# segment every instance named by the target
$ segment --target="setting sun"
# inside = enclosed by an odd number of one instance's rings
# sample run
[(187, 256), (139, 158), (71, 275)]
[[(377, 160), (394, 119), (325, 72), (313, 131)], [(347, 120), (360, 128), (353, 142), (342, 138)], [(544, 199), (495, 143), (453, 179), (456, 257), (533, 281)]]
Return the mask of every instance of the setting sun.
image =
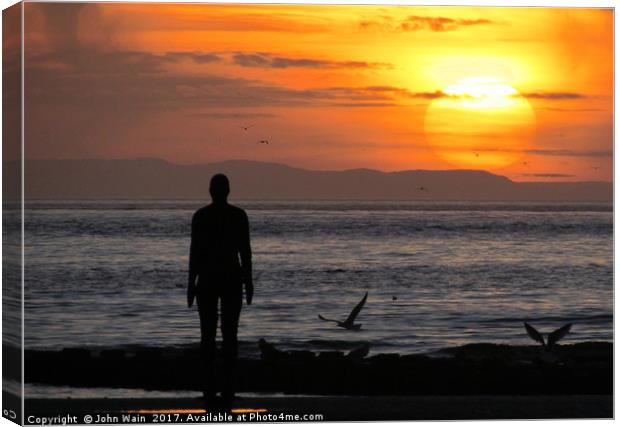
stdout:
[(529, 103), (515, 88), (496, 79), (487, 77), (469, 77), (449, 86), (442, 90), (440, 96), (429, 105), (425, 118), (425, 134), (427, 141), (432, 147), (436, 154), (450, 164), (458, 167), (482, 169), (487, 168), (494, 169), (508, 166), (518, 160), (530, 144), (535, 128), (535, 115)]

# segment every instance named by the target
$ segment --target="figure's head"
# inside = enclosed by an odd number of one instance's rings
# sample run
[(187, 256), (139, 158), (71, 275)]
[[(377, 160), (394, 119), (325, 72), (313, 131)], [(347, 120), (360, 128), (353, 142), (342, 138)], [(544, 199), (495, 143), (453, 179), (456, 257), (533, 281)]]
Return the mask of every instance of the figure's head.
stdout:
[(229, 181), (225, 174), (216, 174), (211, 178), (210, 185), (210, 192), (213, 202), (222, 202), (226, 201), (230, 191)]

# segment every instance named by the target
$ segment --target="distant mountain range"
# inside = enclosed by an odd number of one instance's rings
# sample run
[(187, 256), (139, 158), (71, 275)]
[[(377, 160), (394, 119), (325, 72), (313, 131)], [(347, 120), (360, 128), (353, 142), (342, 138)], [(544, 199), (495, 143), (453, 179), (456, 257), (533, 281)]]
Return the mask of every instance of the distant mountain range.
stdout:
[[(478, 170), (411, 170), (395, 172), (384, 172), (367, 169), (359, 169), (340, 171), (317, 171), (291, 167), (279, 164), (240, 160), (191, 165), (180, 165), (157, 159), (102, 160), (98, 159), (78, 160), (27, 160), (25, 166), (26, 198), (31, 199), (209, 199), (208, 189), (210, 177), (219, 172), (227, 174), (231, 181), (231, 199), (308, 199), (373, 200), (460, 200), (483, 201), (612, 201), (613, 187), (611, 182), (515, 182), (505, 177)], [(9, 177), (20, 176), (17, 162), (5, 162), (3, 166), (3, 190), (5, 197), (14, 197), (19, 189)]]

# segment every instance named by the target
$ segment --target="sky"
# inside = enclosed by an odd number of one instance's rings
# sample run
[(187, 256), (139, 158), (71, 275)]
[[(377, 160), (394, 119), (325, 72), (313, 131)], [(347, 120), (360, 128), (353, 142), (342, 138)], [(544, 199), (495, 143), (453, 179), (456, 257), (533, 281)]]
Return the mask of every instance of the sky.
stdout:
[(185, 164), (241, 159), (280, 163), (309, 169), (332, 170), (367, 168), (389, 171), (416, 169), (483, 169), (520, 181), (612, 180), (613, 122), (613, 13), (605, 9), (376, 6), (240, 5), (80, 3), (25, 3), (25, 68), (26, 154), (28, 158), (159, 158)]

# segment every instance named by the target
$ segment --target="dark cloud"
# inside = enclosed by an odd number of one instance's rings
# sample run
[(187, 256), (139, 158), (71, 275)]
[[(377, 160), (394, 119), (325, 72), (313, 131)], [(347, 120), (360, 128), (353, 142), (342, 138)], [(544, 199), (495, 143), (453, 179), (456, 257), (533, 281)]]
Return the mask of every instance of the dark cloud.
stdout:
[(386, 63), (359, 61), (336, 61), (306, 58), (293, 58), (273, 55), (268, 53), (259, 53), (261, 52), (247, 53), (239, 52), (232, 55), (232, 60), (235, 64), (246, 67), (285, 69), (290, 68), (306, 68), (329, 69), (391, 69), (393, 65)]
[(480, 153), (490, 152), (491, 153), (497, 152), (504, 153), (523, 153), (532, 155), (562, 157), (590, 157), (594, 158), (613, 157), (613, 150), (583, 150), (561, 149), (537, 149), (521, 150), (515, 149), (493, 148), (480, 148), (480, 149), (473, 150)]
[(574, 177), (575, 175), (568, 174), (554, 173), (536, 173), (532, 174), (522, 174), (522, 176), (536, 177), (553, 178), (565, 178)]
[(135, 73), (160, 73), (165, 70), (165, 66), (187, 60), (200, 64), (212, 63), (221, 61), (223, 57), (214, 53), (190, 52), (170, 52), (163, 54), (156, 54), (140, 51), (130, 51), (106, 52), (82, 48), (76, 48), (68, 50), (55, 51), (50, 53), (29, 55), (26, 59), (26, 69), (56, 68), (84, 75), (109, 75)]
[(226, 113), (212, 112), (201, 112), (199, 113), (191, 113), (186, 115), (189, 117), (203, 118), (210, 119), (255, 119), (270, 118), (277, 117), (277, 114), (267, 113), (255, 113), (233, 112)]
[(494, 24), (496, 22), (486, 19), (456, 19), (445, 17), (436, 17), (411, 15), (401, 21), (396, 23), (389, 17), (384, 17), (380, 20), (370, 21), (362, 21), (359, 25), (360, 29), (370, 29), (374, 28), (391, 31), (401, 31), (405, 32), (424, 31), (439, 32), (454, 31), (460, 28), (474, 26)]
[(128, 52), (107, 52), (90, 49), (75, 49), (31, 56), (26, 59), (26, 90), (27, 104), (32, 107), (49, 108), (69, 107), (80, 110), (87, 107), (93, 111), (100, 111), (99, 116), (175, 110), (183, 109), (232, 108), (328, 106), (338, 107), (363, 106), (374, 107), (390, 105), (412, 98), (432, 99), (442, 95), (438, 93), (415, 93), (402, 88), (387, 86), (353, 87), (338, 87), (295, 89), (255, 80), (214, 74), (186, 75), (169, 71), (169, 65), (185, 59), (200, 63), (221, 61), (225, 55), (199, 52), (178, 52), (159, 54), (132, 51)]
[(222, 61), (222, 57), (218, 54), (214, 53), (188, 52), (169, 52), (162, 56), (168, 60), (174, 61), (183, 60), (190, 60), (198, 64), (204, 64)]
[(557, 112), (599, 112), (604, 110), (597, 108), (573, 108), (575, 109), (567, 108), (544, 108), (545, 110)]
[(571, 100), (584, 99), (588, 97), (583, 94), (567, 92), (530, 92), (528, 93), (521, 93), (520, 95), (526, 98), (531, 99), (557, 100)]
[(345, 102), (341, 103), (334, 103), (331, 105), (335, 107), (352, 108), (377, 108), (394, 107), (399, 105), (393, 102), (352, 102), (348, 103)]
[(574, 157), (592, 157), (596, 158), (607, 157), (613, 157), (613, 150), (578, 150), (560, 149), (556, 150), (536, 149), (526, 150), (527, 153), (536, 155), (549, 156)]

